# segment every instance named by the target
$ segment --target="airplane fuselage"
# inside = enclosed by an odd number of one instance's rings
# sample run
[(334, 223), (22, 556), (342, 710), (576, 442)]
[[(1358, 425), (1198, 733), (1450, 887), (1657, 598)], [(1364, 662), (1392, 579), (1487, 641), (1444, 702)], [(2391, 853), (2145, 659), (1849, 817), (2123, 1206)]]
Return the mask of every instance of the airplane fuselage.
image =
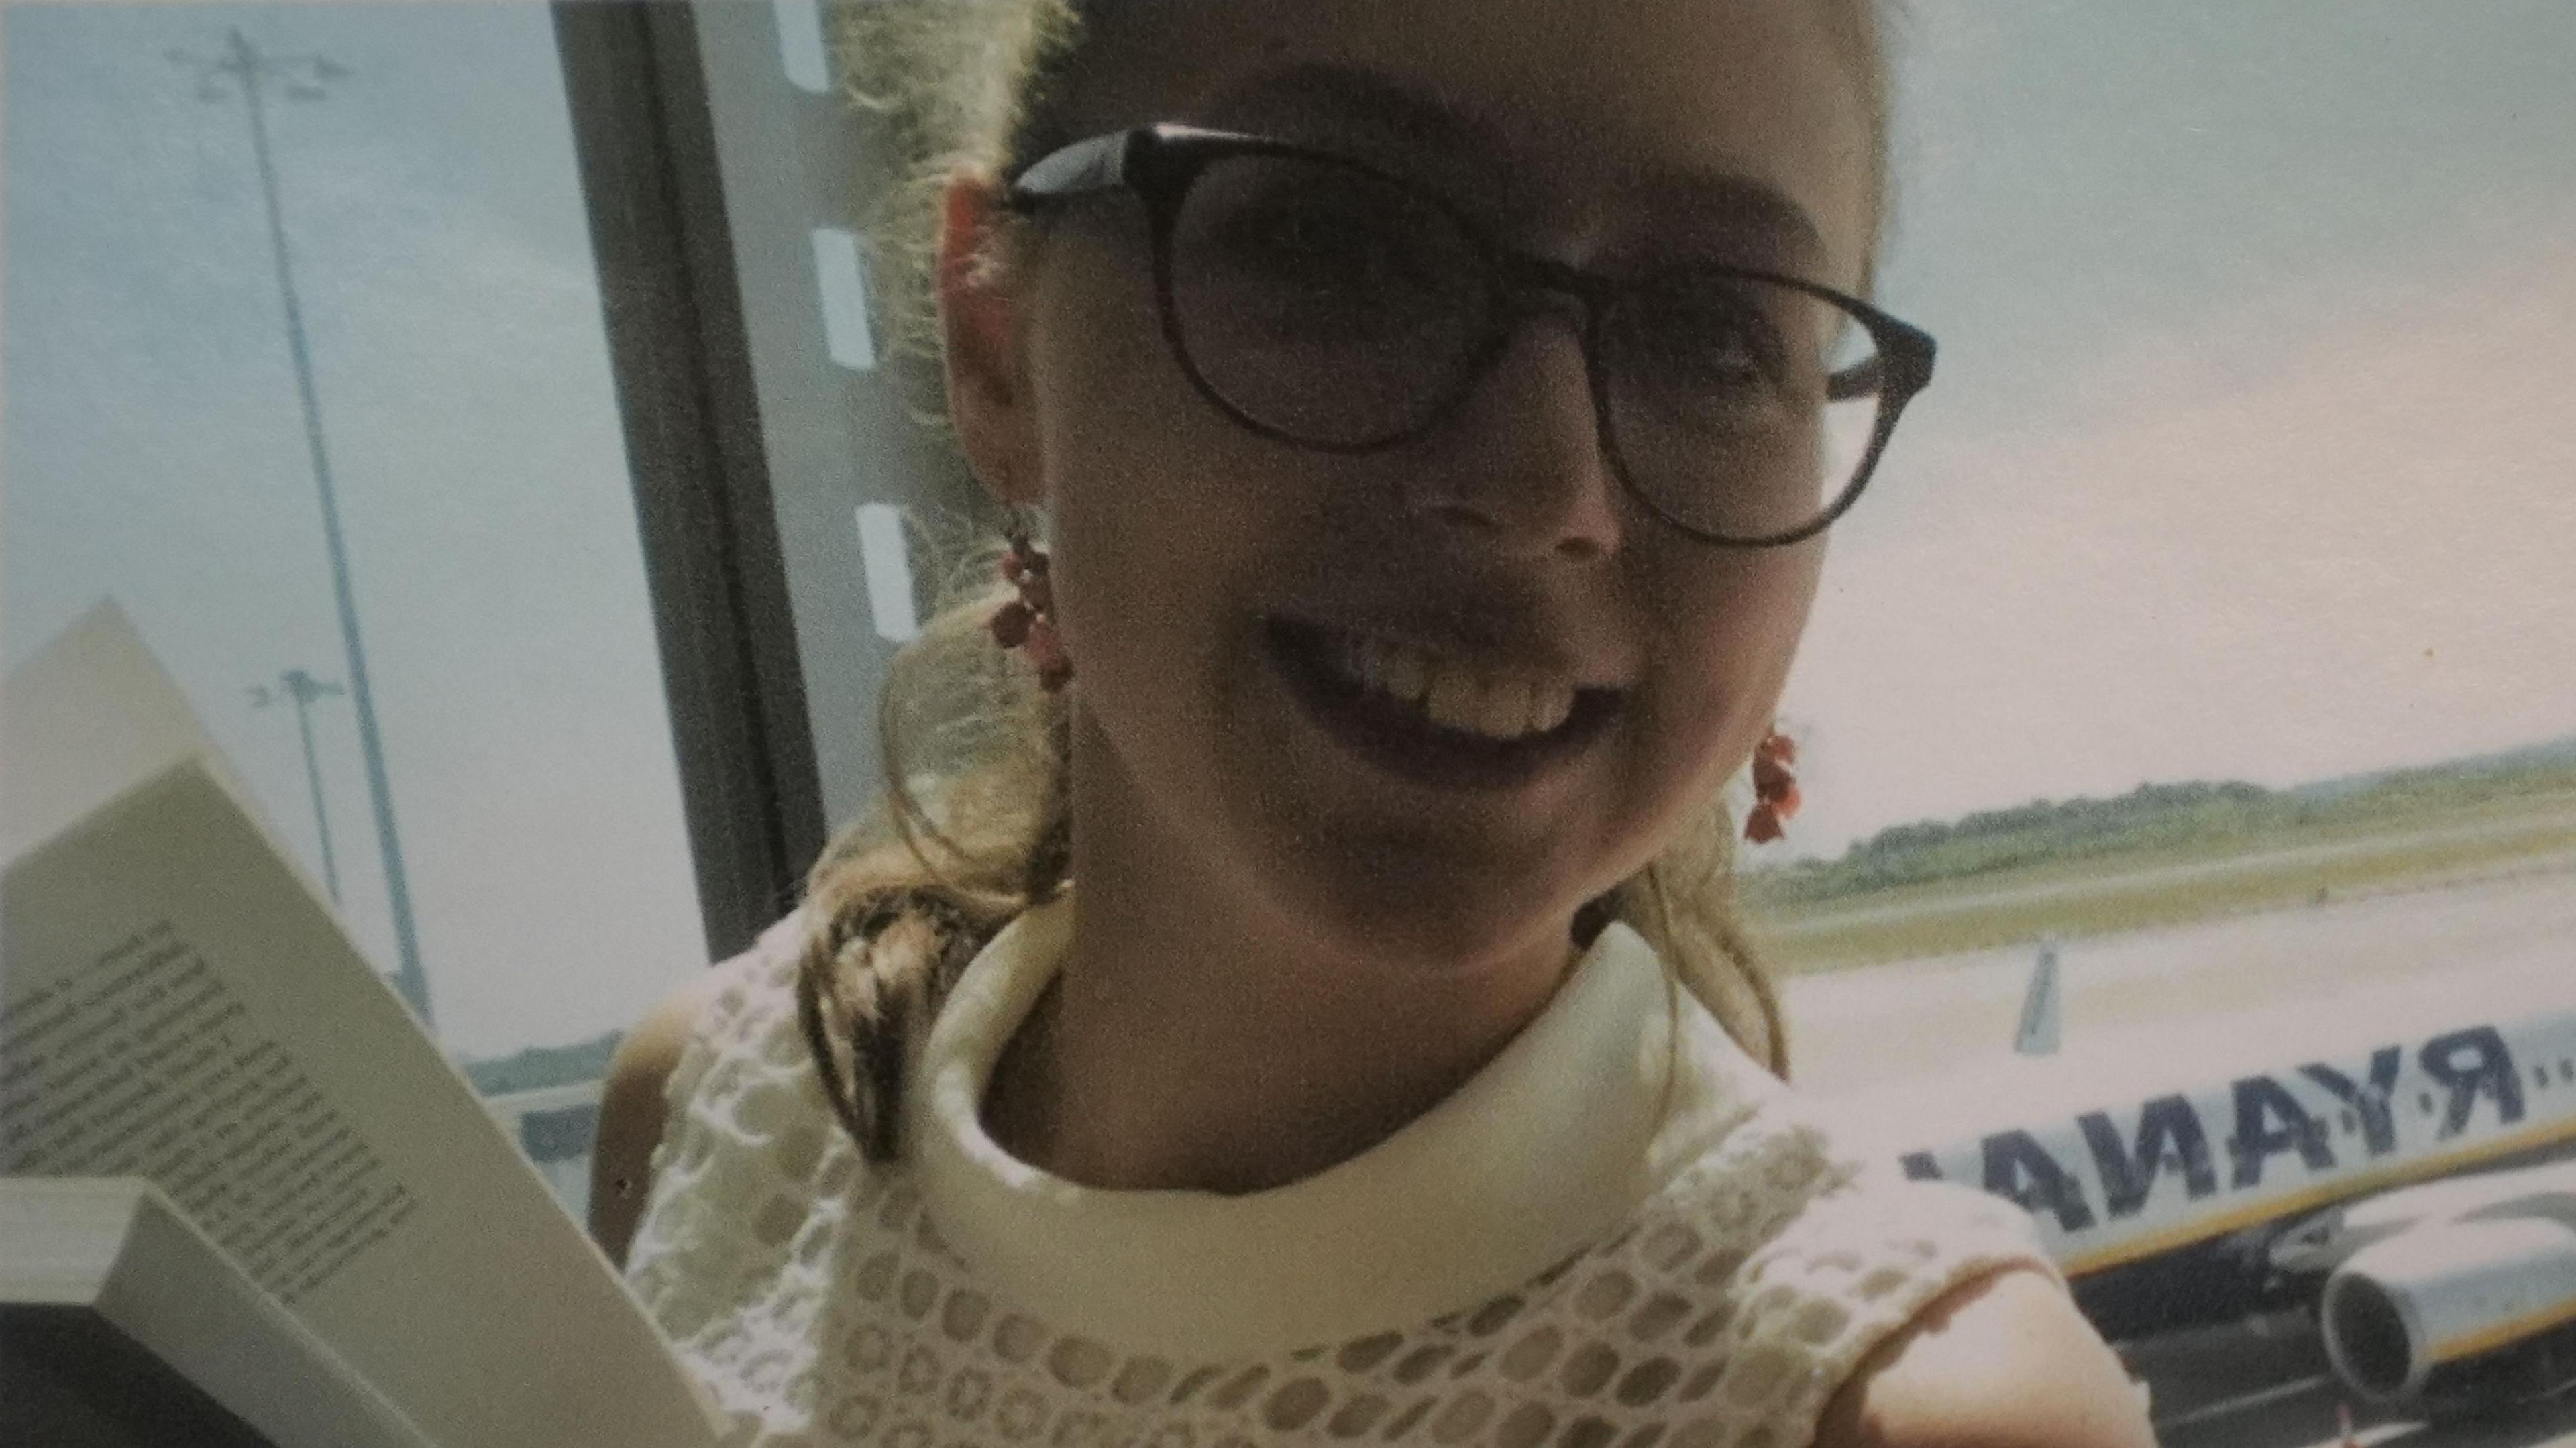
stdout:
[(2338, 1202), (2410, 1182), (2537, 1161), (2576, 1150), (2576, 1005), (2562, 1011), (2476, 1021), (2387, 1038), (2359, 1049), (2287, 1057), (2287, 1066), (2222, 1074), (2192, 1085), (2056, 1114), (2020, 1112), (2017, 1120), (1898, 1153), (1907, 1174), (1974, 1184), (2024, 1205), (2099, 1326), (2114, 1337), (2225, 1318), (2265, 1304), (2268, 1247), (2284, 1227)]

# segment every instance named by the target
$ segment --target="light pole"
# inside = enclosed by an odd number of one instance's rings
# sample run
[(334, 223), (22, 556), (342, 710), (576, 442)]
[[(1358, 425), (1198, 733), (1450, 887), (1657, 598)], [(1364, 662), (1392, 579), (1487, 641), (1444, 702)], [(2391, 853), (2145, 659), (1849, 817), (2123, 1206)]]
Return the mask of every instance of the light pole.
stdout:
[(224, 52), (212, 61), (174, 50), (170, 58), (197, 71), (202, 99), (223, 99), (222, 77), (235, 81), (244, 100), (271, 240), (293, 370), (299, 394), (347, 660), (348, 685), (377, 828), (398, 955), (394, 983), (426, 1029), (434, 1025), (395, 823), (389, 782), (369, 682), (339, 514), (331, 478), (298, 295), (295, 290), (266, 123), (265, 89), (275, 83), (292, 99), (320, 100), (321, 83), (345, 77), (346, 69), (319, 55), (279, 56), (263, 53), (236, 27), (229, 31)]
[(329, 894), (335, 906), (341, 902), (331, 835), (309, 715), (309, 707), (318, 698), (345, 693), (339, 685), (324, 683), (300, 668), (283, 671), (277, 692), (265, 685), (253, 686), (251, 691), (254, 707), (266, 707), (283, 699), (293, 702), (317, 827), (321, 861)]

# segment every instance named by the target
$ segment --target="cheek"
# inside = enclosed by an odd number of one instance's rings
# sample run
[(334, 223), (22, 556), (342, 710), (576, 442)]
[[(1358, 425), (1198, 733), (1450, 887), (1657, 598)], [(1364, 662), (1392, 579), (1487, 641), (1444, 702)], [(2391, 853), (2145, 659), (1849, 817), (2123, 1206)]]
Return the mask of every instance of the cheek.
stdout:
[[(1103, 263), (1068, 258), (1064, 281), (1043, 308), (1031, 338), (1032, 397), (1058, 564), (1057, 600), (1066, 641), (1096, 707), (1138, 691), (1168, 696), (1175, 680), (1197, 677), (1234, 641), (1223, 635), (1234, 583), (1255, 568), (1263, 538), (1272, 531), (1269, 495), (1227, 460), (1227, 425), (1204, 405), (1175, 364), (1161, 335), (1148, 284)], [(1152, 711), (1167, 714), (1181, 702), (1159, 696)]]
[(1669, 571), (1657, 580), (1659, 643), (1653, 681), (1641, 700), (1642, 767), (1672, 809), (1695, 808), (1725, 782), (1769, 726), (1814, 597), (1823, 556), (1821, 542), (1752, 553), (1721, 555)]
[(1793, 658), (1815, 596), (1825, 554), (1821, 539), (1807, 543), (1731, 556), (1725, 578), (1707, 589), (1704, 617), (1711, 621), (1700, 636), (1706, 651), (1722, 672), (1738, 676), (1767, 702), (1776, 695)]

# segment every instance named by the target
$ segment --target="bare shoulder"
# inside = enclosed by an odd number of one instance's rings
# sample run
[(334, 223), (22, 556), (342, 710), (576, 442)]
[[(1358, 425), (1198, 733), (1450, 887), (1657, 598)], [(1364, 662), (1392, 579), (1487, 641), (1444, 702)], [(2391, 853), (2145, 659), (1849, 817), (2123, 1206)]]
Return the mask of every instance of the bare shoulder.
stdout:
[(1822, 1448), (2154, 1448), (2142, 1398), (2108, 1347), (2057, 1286), (2034, 1269), (2008, 1268), (1970, 1280), (1944, 1294), (1870, 1355), (1829, 1405), (1813, 1442)]
[(591, 1162), (590, 1232), (612, 1261), (622, 1264), (648, 1193), (651, 1157), (666, 1124), (666, 1087), (702, 1010), (721, 984), (719, 972), (710, 970), (661, 999), (620, 1042), (611, 1059), (603, 1085), (596, 1144)]

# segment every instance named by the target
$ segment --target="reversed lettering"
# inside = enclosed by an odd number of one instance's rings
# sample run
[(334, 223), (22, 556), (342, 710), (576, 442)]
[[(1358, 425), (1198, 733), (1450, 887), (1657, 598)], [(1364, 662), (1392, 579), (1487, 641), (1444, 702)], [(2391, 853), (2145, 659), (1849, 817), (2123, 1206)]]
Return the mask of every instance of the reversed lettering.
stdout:
[(2233, 1086), (2235, 1117), (2234, 1137), (2230, 1144), (2234, 1166), (2231, 1186), (2241, 1189), (2259, 1185), (2269, 1156), (2294, 1149), (2311, 1170), (2331, 1170), (2336, 1164), (2322, 1124), (2279, 1082), (2268, 1076), (2259, 1075), (2239, 1079)]
[(2491, 1095), (2496, 1101), (2498, 1126), (2513, 1125), (2525, 1116), (2522, 1083), (2506, 1044), (2494, 1026), (2478, 1026), (2434, 1037), (2423, 1046), (2418, 1059), (2423, 1070), (2449, 1092), (2438, 1137), (2445, 1140), (2464, 1132), (2480, 1095)]
[(2015, 1130), (1987, 1135), (1983, 1140), (1984, 1189), (2008, 1199), (2035, 1213), (2045, 1211), (2053, 1214), (2063, 1230), (2074, 1232), (2092, 1227), (2096, 1218), (2084, 1198), (2080, 1183), (2030, 1132)]
[(2188, 1099), (2180, 1095), (2165, 1095), (2143, 1103), (2133, 1145), (2125, 1145), (2107, 1112), (2088, 1112), (2078, 1118), (2103, 1186), (2106, 1211), (2113, 1219), (2134, 1215), (2144, 1207), (2169, 1154), (2181, 1173), (2187, 1195), (2195, 1201), (2214, 1194), (2218, 1186), (2202, 1121)]
[(2395, 1150), (2394, 1120), (2391, 1103), (2403, 1056), (2400, 1046), (2386, 1044), (2373, 1052), (2367, 1070), (2367, 1086), (2359, 1085), (2335, 1067), (2316, 1062), (2301, 1067), (2302, 1075), (2334, 1094), (2336, 1098), (2355, 1111), (2362, 1126), (2365, 1148), (2373, 1158)]

